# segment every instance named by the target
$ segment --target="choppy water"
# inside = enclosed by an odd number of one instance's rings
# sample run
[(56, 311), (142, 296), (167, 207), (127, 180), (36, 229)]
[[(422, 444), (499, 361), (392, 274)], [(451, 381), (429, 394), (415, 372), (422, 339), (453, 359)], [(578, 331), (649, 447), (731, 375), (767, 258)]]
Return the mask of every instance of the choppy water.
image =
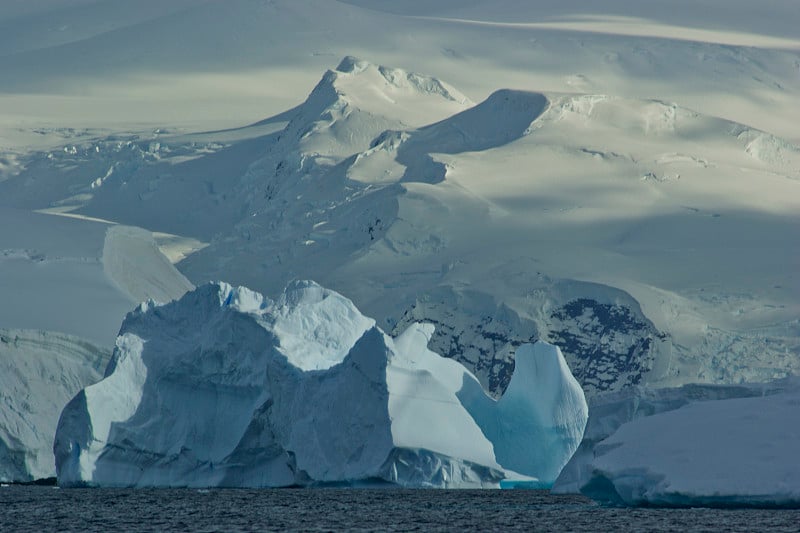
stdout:
[(511, 490), (497, 491), (477, 491), (345, 489), (219, 490), (165, 489), (153, 490), (65, 489), (50, 487), (11, 486), (0, 488), (0, 531), (345, 531), (513, 531), (800, 531), (800, 510), (716, 509), (616, 509), (599, 507), (579, 496), (554, 496), (544, 491)]

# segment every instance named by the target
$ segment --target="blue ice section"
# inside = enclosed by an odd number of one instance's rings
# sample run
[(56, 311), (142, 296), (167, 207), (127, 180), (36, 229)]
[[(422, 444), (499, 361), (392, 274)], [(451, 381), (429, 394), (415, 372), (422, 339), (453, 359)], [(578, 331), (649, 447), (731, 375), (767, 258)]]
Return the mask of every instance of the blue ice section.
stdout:
[[(558, 348), (542, 342), (520, 346), (516, 354), (514, 375), (504, 395), (496, 402), (484, 394), (476, 381), (465, 380), (458, 396), (488, 439), (493, 443), (496, 460), (504, 468), (526, 476), (538, 478), (535, 488), (550, 488), (580, 443), (588, 416), (588, 410), (582, 389), (570, 372)], [(520, 485), (527, 482), (508, 480), (508, 485)]]

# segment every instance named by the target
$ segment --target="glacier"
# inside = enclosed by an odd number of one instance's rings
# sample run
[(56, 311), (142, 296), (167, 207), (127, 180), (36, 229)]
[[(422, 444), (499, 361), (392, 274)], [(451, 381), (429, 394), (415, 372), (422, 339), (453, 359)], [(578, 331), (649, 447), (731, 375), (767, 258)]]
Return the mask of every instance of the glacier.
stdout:
[(591, 414), (581, 445), (564, 468), (553, 487), (555, 494), (581, 493), (603, 504), (634, 506), (737, 506), (800, 507), (800, 466), (796, 459), (800, 422), (800, 380), (795, 377), (764, 384), (747, 384), (723, 386), (693, 385), (670, 389), (637, 388), (594, 398), (589, 409)]
[(256, 487), (386, 483), (410, 487), (497, 487), (503, 481), (551, 485), (559, 471), (578, 446), (589, 414), (583, 392), (557, 347), (542, 342), (518, 348), (517, 365), (506, 393), (496, 401), (485, 392), (476, 377), (459, 363), (442, 357), (427, 348), (434, 330), (431, 324), (415, 323), (395, 338), (388, 336), (346, 298), (313, 282), (295, 281), (274, 301), (246, 288), (219, 282), (206, 284), (168, 304), (144, 303), (126, 317), (103, 380), (82, 390), (63, 408), (53, 447), (60, 486), (243, 486)]

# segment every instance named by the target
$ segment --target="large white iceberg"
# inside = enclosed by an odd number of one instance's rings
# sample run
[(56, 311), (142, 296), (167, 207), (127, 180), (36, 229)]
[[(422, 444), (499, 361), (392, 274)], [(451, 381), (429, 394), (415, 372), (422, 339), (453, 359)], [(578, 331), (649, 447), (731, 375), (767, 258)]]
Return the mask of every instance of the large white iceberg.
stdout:
[(345, 298), (310, 282), (295, 282), (274, 302), (252, 291), (219, 283), (206, 285), (167, 305), (143, 304), (126, 318), (104, 380), (81, 391), (63, 410), (53, 446), (60, 485), (137, 486), (284, 486), (326, 483), (390, 483), (406, 486), (463, 487), (497, 486), (505, 478), (551, 483), (580, 441), (588, 414), (584, 396), (557, 348), (543, 343), (519, 348), (517, 368), (506, 395), (497, 403), (483, 392), (476, 378), (457, 362), (440, 357), (426, 348), (434, 327), (417, 323), (395, 339), (387, 336)]
[(693, 506), (698, 505), (733, 506), (800, 506), (800, 462), (796, 459), (800, 442), (800, 381), (789, 379), (769, 384), (716, 387), (710, 386), (691, 386), (660, 391), (645, 391), (593, 405), (592, 414), (581, 449), (564, 469), (554, 488), (556, 492), (580, 492), (600, 502), (617, 505)]

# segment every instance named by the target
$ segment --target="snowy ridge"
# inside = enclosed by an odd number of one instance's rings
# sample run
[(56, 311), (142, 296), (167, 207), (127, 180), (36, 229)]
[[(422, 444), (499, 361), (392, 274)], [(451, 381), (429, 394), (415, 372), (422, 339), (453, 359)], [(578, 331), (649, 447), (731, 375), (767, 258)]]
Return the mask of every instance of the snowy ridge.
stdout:
[(58, 420), (58, 414), (68, 400), (84, 387), (99, 381), (110, 355), (108, 351), (78, 337), (52, 332), (12, 329), (0, 329), (0, 425), (0, 481), (28, 481), (56, 476), (52, 451), (52, 442)]
[[(346, 299), (311, 282), (295, 282), (274, 302), (250, 290), (221, 283), (206, 285), (167, 305), (142, 304), (124, 323), (104, 380), (83, 390), (63, 409), (54, 446), (60, 485), (139, 486), (278, 486), (381, 481), (407, 486), (466, 487), (495, 486), (506, 477), (548, 485), (579, 442), (586, 419), (586, 401), (557, 348), (541, 343), (519, 353), (523, 361), (506, 396), (497, 403), (485, 394), (476, 378), (460, 364), (437, 355), (426, 348), (434, 329), (429, 325), (414, 325), (395, 340), (388, 337)], [(503, 429), (525, 419), (522, 431), (507, 435)]]
[[(771, 1), (769, 7), (754, 17), (751, 4), (742, 0), (714, 3), (714, 23), (707, 10), (695, 5), (669, 11), (658, 5), (618, 2), (588, 11), (583, 4), (530, 5), (511, 1), (501, 7), (490, 1), (429, 6), (418, 3), (397, 6), (374, 0), (347, 2), (274, 0), (270, 2), (231, 0), (227, 3), (175, 1), (166, 6), (154, 0), (141, 0), (134, 9), (111, 0), (92, 2), (65, 0), (69, 7), (57, 9), (55, 3), (28, 10), (25, 17), (5, 19), (0, 26), (4, 95), (35, 123), (126, 125), (145, 122), (153, 127), (184, 126), (207, 130), (243, 124), (255, 116), (278, 113), (298, 103), (297, 92), (313, 84), (317, 75), (347, 53), (365, 57), (378, 64), (402, 65), (409, 70), (431, 73), (454, 84), (478, 101), (500, 87), (531, 88), (553, 92), (591, 92), (635, 98), (661, 98), (751, 125), (784, 137), (795, 131), (796, 116), (790, 104), (797, 96), (794, 10), (786, 2)], [(53, 98), (41, 98), (40, 88), (50, 88)], [(696, 31), (706, 23), (720, 31)], [(93, 93), (85, 94), (82, 83), (92, 83)], [(219, 99), (220, 84), (231, 98)], [(15, 142), (28, 140), (24, 133), (16, 134)], [(2, 16), (20, 8), (5, 6)], [(435, 18), (408, 17), (393, 13), (430, 16)], [(65, 96), (74, 104), (63, 110)], [(751, 97), (761, 93), (771, 100)]]

